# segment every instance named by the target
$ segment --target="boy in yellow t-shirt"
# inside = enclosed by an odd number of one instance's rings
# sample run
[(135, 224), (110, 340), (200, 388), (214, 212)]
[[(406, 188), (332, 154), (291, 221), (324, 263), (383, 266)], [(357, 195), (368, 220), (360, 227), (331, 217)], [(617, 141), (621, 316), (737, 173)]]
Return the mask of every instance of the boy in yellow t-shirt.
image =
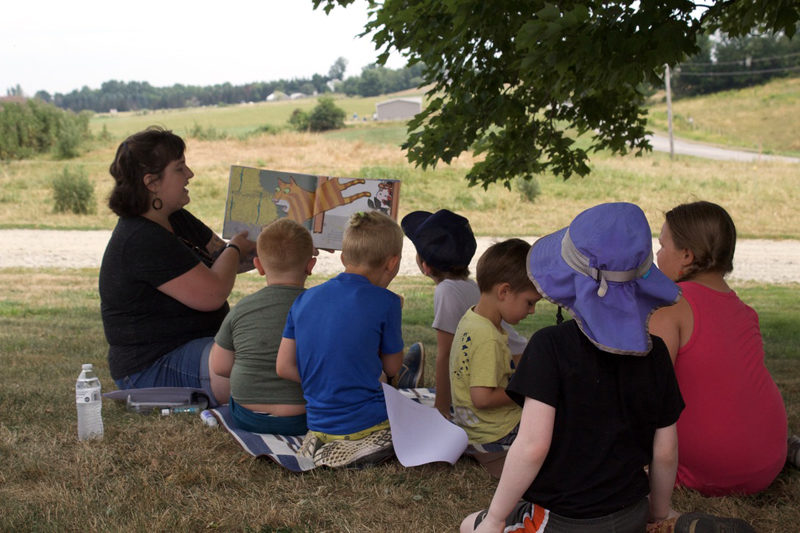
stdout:
[[(526, 273), (526, 259), (531, 245), (520, 239), (511, 239), (490, 246), (477, 263), (477, 280), (481, 295), (477, 304), (469, 309), (458, 324), (450, 354), (450, 375), (452, 404), (454, 412), (453, 421), (466, 431), (470, 444), (484, 444), (493, 443), (511, 445), (520, 420), (521, 410), (504, 391), (514, 370), (506, 332), (501, 325), (501, 321), (514, 325), (534, 312), (536, 304), (541, 298)], [(502, 468), (502, 455), (492, 457), (492, 466), (484, 464), (492, 475), (498, 475)]]

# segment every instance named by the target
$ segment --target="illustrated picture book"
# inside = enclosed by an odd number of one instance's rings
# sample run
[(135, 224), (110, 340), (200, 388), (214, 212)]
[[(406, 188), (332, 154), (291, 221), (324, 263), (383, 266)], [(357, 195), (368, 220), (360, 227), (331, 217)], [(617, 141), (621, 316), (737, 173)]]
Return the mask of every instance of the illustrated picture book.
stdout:
[(249, 230), (248, 238), (255, 241), (262, 227), (278, 218), (287, 217), (301, 223), (311, 232), (315, 247), (325, 249), (340, 250), (344, 231), (352, 212), (378, 210), (397, 220), (400, 180), (373, 179), (320, 176), (260, 169), (241, 166), (231, 166), (222, 237), (227, 239), (244, 230)]

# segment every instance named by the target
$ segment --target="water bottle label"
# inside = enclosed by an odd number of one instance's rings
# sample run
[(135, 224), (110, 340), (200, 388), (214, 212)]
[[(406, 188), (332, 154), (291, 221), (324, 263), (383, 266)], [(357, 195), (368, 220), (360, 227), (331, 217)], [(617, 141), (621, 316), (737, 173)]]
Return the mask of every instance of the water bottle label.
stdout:
[(80, 404), (83, 403), (88, 403), (100, 400), (100, 393), (97, 391), (92, 391), (83, 390), (79, 391), (76, 391), (76, 403)]

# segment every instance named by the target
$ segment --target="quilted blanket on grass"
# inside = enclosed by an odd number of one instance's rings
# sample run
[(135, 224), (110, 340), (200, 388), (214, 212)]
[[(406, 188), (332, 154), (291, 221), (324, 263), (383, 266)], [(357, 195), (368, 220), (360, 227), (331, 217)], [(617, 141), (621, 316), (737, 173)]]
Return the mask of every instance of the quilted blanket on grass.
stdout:
[[(394, 389), (384, 385), (393, 443), (397, 459), (405, 466), (414, 466), (431, 462), (444, 461), (453, 464), (467, 447), (467, 437), (463, 430), (449, 422), (433, 408), (435, 394), (432, 389)], [(256, 457), (267, 457), (283, 467), (295, 472), (303, 472), (316, 468), (313, 460), (298, 453), (303, 440), (303, 436), (288, 436), (254, 433), (237, 428), (226, 405), (211, 410), (219, 421), (247, 453)]]

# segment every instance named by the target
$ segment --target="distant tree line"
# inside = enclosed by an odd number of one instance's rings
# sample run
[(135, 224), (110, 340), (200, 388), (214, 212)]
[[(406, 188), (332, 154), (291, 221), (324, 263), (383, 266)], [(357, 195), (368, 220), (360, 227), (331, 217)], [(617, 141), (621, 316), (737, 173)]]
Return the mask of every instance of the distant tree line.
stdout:
[(425, 67), (421, 62), (408, 67), (400, 69), (391, 69), (380, 66), (370, 65), (363, 69), (361, 75), (349, 77), (343, 82), (338, 90), (350, 96), (362, 96), (367, 97), (396, 92), (411, 88), (419, 87), (423, 83), (422, 74)]
[(800, 38), (789, 39), (783, 32), (775, 34), (753, 33), (740, 37), (731, 37), (724, 34), (701, 35), (698, 41), (700, 52), (680, 64), (674, 69), (671, 80), (672, 87), (677, 97), (685, 97), (747, 87), (762, 84), (774, 78), (797, 76), (800, 72)]
[(155, 87), (146, 82), (127, 82), (112, 80), (103, 83), (99, 89), (84, 88), (65, 94), (57, 93), (52, 95), (45, 91), (38, 91), (34, 97), (44, 102), (51, 103), (60, 108), (75, 111), (89, 110), (97, 112), (107, 112), (111, 110), (126, 111), (145, 109), (162, 109), (209, 105), (221, 105), (247, 102), (264, 101), (271, 93), (303, 93), (308, 95), (332, 92), (343, 92), (349, 95), (372, 96), (413, 88), (420, 84), (423, 66), (419, 64), (409, 68), (393, 69), (372, 65), (363, 68), (360, 75), (342, 79), (347, 61), (340, 57), (331, 67), (327, 75), (315, 74), (311, 78), (284, 79), (268, 82), (255, 82), (242, 85), (227, 83), (210, 86), (197, 86), (177, 84), (170, 87)]

